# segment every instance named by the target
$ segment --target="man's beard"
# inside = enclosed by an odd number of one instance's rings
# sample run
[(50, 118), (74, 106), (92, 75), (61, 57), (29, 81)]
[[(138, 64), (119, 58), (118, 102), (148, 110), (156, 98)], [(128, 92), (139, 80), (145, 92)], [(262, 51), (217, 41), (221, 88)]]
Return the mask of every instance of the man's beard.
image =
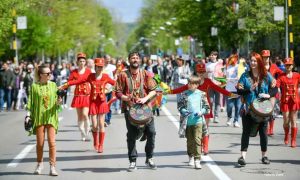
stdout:
[(130, 68), (134, 69), (138, 69), (139, 68), (139, 64), (136, 62), (130, 64)]

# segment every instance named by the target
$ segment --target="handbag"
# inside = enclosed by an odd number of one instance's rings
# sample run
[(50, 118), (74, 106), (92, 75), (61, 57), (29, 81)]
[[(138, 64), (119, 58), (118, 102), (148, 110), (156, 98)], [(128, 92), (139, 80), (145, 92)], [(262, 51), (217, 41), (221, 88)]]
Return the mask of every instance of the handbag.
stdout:
[(25, 131), (29, 131), (28, 132), (32, 130), (33, 126), (33, 122), (31, 118), (29, 117), (31, 116), (25, 116), (24, 125)]

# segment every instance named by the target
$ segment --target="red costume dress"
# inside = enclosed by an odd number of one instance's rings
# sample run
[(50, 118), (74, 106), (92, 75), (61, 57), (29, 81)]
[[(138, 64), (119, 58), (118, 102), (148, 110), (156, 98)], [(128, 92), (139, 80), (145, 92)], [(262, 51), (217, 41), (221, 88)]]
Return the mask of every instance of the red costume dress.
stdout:
[(293, 72), (291, 78), (287, 77), (286, 73), (282, 75), (278, 78), (277, 82), (277, 86), (280, 87), (281, 91), (281, 96), (280, 107), (282, 112), (296, 111), (299, 110), (299, 96), (298, 91), (300, 80), (300, 74), (298, 73)]
[[(210, 110), (209, 114), (206, 114), (205, 116), (206, 120), (208, 118), (213, 118), (212, 107), (212, 102), (211, 104), (210, 99), (208, 93), (209, 89), (212, 89), (220, 93), (225, 95), (226, 96), (231, 96), (232, 94), (233, 93), (229, 92), (226, 90), (213, 83), (210, 79), (206, 78), (204, 78), (204, 82), (200, 85), (199, 84), (198, 89), (205, 92), (206, 93), (208, 102), (209, 102)], [(183, 85), (185, 86), (182, 86), (173, 90), (171, 90), (169, 94), (176, 94), (184, 92), (186, 90), (188, 90), (188, 85)]]
[(116, 84), (114, 83), (116, 82), (107, 75), (109, 74), (102, 73), (102, 77), (100, 79), (96, 79), (95, 73), (91, 73), (88, 77), (79, 79), (77, 80), (70, 81), (69, 80), (68, 85), (75, 85), (80, 84), (84, 82), (89, 82), (91, 86), (90, 103), (89, 114), (91, 115), (104, 114), (109, 112), (109, 107), (106, 101), (105, 90), (105, 85), (108, 83), (112, 85)]
[[(91, 88), (90, 83), (87, 82), (82, 84), (76, 85), (76, 86), (74, 94), (74, 97), (71, 104), (71, 107), (76, 108), (78, 108), (89, 107), (90, 103), (90, 98)], [(82, 78), (86, 78), (91, 74), (91, 70), (87, 68), (86, 68), (84, 73), (80, 75), (78, 69), (73, 70), (70, 75), (68, 82), (75, 80), (81, 79)]]

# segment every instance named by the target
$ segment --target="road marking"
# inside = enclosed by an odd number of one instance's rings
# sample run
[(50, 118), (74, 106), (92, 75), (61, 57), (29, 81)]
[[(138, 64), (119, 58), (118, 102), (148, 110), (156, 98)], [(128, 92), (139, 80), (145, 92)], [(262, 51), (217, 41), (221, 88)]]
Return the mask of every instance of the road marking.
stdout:
[(37, 145), (35, 144), (29, 144), (31, 145), (27, 145), (13, 160), (6, 166), (12, 168), (18, 167), (17, 166), (22, 159), (27, 156), (27, 154)]
[[(206, 162), (207, 165), (216, 177), (221, 180), (230, 180), (231, 178), (220, 168), (219, 167), (210, 156), (206, 155), (207, 156), (201, 156), (201, 159)], [(178, 130), (179, 128), (179, 121), (172, 115), (168, 109), (164, 106), (165, 107), (162, 107), (163, 112), (165, 113), (170, 120), (175, 125)]]

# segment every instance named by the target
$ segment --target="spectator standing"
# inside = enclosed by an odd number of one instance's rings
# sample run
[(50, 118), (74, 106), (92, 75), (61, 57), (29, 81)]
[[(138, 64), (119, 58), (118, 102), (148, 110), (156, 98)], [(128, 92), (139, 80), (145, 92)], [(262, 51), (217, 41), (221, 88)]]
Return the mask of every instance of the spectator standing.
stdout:
[(11, 105), (11, 95), (12, 89), (14, 82), (14, 77), (13, 73), (9, 68), (8, 64), (7, 63), (3, 63), (2, 67), (2, 71), (0, 73), (0, 111), (4, 110), (3, 109), (4, 103), (5, 101), (7, 104), (7, 111), (10, 111)]

